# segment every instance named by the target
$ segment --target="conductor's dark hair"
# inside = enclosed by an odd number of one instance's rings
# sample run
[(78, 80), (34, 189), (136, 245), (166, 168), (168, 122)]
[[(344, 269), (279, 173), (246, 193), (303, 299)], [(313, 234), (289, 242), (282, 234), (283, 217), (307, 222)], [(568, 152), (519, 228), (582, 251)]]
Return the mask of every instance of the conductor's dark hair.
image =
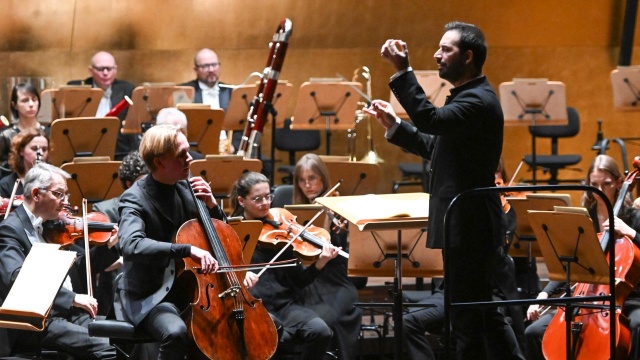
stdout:
[(460, 40), (458, 45), (461, 54), (471, 49), (473, 55), (473, 62), (478, 71), (481, 71), (487, 56), (487, 46), (483, 32), (475, 25), (457, 21), (453, 21), (445, 25), (444, 32), (454, 30), (460, 32)]

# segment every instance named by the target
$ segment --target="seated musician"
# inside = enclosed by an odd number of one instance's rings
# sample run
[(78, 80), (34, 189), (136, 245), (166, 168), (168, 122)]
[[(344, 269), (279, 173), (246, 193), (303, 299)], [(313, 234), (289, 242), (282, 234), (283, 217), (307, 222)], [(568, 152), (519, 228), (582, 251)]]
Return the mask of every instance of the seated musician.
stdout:
[[(310, 285), (302, 289), (304, 304), (313, 310), (332, 328), (340, 359), (355, 359), (357, 355), (357, 343), (362, 317), (362, 310), (353, 304), (358, 301), (358, 293), (354, 284), (347, 275), (348, 260), (340, 255), (335, 260), (328, 262), (324, 269)], [(293, 180), (295, 204), (309, 204), (332, 187), (327, 167), (319, 156), (311, 152), (301, 157), (295, 166)], [(330, 229), (331, 242), (334, 246), (348, 249), (348, 231), (345, 221), (337, 218), (330, 212), (327, 217), (325, 228)], [(360, 281), (366, 282), (366, 278), (356, 278)]]
[(121, 195), (119, 208), (120, 218), (120, 241), (124, 259), (123, 275), (117, 285), (122, 311), (115, 314), (118, 319), (123, 318), (142, 328), (160, 343), (159, 359), (183, 359), (187, 354), (189, 341), (186, 326), (180, 316), (180, 311), (187, 307), (190, 300), (186, 295), (174, 286), (175, 274), (175, 260), (188, 257), (200, 264), (203, 272), (208, 274), (217, 270), (218, 264), (209, 251), (186, 244), (174, 244), (173, 240), (180, 226), (188, 220), (197, 218), (198, 212), (189, 187), (205, 202), (212, 218), (223, 219), (225, 215), (216, 202), (208, 183), (199, 177), (190, 177), (189, 167), (192, 160), (188, 152), (189, 144), (185, 136), (177, 126), (157, 125), (146, 131), (140, 143), (140, 154), (150, 171), (149, 175), (138, 181)]
[[(594, 160), (588, 171), (585, 184), (598, 188), (605, 193), (609, 201), (614, 205), (618, 198), (620, 189), (624, 180), (624, 176), (621, 172), (619, 166), (613, 158), (607, 155), (598, 155)], [(527, 311), (527, 320), (535, 321), (524, 330), (527, 343), (528, 359), (544, 359), (542, 351), (542, 341), (545, 330), (555, 314), (555, 310), (547, 312), (541, 316), (539, 312), (541, 308), (539, 305), (531, 305)], [(633, 208), (631, 199), (627, 193), (621, 210), (615, 219), (615, 225), (616, 237), (628, 236), (636, 246), (640, 246), (640, 210)], [(601, 198), (589, 192), (584, 192), (582, 200), (582, 205), (587, 208), (591, 216), (596, 232), (608, 230), (609, 226), (609, 219), (606, 206)], [(626, 300), (622, 310), (629, 320), (633, 339), (640, 325), (640, 296), (635, 290)], [(550, 281), (537, 297), (539, 299), (545, 299), (565, 287), (565, 282)], [(631, 354), (637, 354), (629, 358), (638, 359), (637, 353), (639, 344), (635, 340), (632, 344)]]
[[(405, 348), (409, 357), (414, 360), (428, 360), (437, 359), (424, 332), (437, 333), (442, 331), (444, 324), (444, 301), (443, 284), (441, 280), (432, 279), (432, 289), (429, 294), (418, 302), (422, 304), (431, 304), (435, 306), (422, 308), (417, 307), (408, 309), (403, 316), (403, 337)], [(500, 255), (493, 269), (493, 277), (495, 286), (494, 295), (508, 300), (516, 300), (520, 298), (518, 292), (512, 261), (505, 251), (499, 251)], [(508, 306), (508, 313), (512, 320), (511, 325), (521, 348), (524, 328), (523, 320), (523, 312), (521, 306)], [(515, 210), (507, 207), (505, 202), (502, 227), (506, 239), (505, 243), (509, 243), (516, 225)], [(500, 185), (508, 181), (502, 161), (495, 173), (496, 184)]]
[[(169, 107), (160, 110), (156, 118), (156, 125), (174, 125), (179, 127), (185, 136), (188, 136), (188, 123), (186, 115), (177, 108)], [(204, 155), (196, 151), (190, 149), (189, 152), (191, 156), (194, 160), (204, 159), (206, 157)]]
[[(331, 329), (320, 316), (305, 304), (300, 289), (310, 284), (330, 261), (338, 255), (337, 249), (332, 246), (324, 246), (318, 260), (307, 267), (300, 266), (293, 268), (289, 267), (276, 269), (269, 269), (261, 275), (260, 282), (251, 289), (251, 293), (257, 298), (261, 298), (266, 309), (282, 323), (284, 328), (284, 335), (280, 342), (290, 339), (302, 343), (304, 348), (299, 359), (318, 359), (327, 350), (333, 333)], [(234, 185), (231, 195), (231, 201), (234, 209), (233, 216), (241, 216), (247, 220), (257, 220), (268, 221), (269, 210), (272, 197), (270, 190), (268, 178), (262, 174), (254, 172), (245, 172)], [(268, 248), (257, 244), (251, 263), (265, 263), (272, 260), (279, 250)], [(277, 260), (286, 260), (294, 258), (293, 250), (289, 247)]]
[(11, 141), (11, 150), (8, 163), (13, 172), (6, 176), (0, 179), (0, 197), (5, 198), (9, 198), (13, 192), (17, 179), (21, 180), (17, 185), (15, 195), (22, 195), (24, 178), (27, 172), (39, 161), (46, 161), (48, 157), (49, 139), (43, 130), (32, 130), (24, 131), (15, 136)]
[[(36, 88), (29, 83), (20, 83), (13, 87), (11, 95), (11, 111), (14, 123), (0, 132), (0, 162), (4, 163), (8, 158), (11, 148), (11, 139), (22, 131), (29, 130), (40, 130), (44, 131), (47, 129), (37, 121), (37, 114), (40, 108), (40, 96)], [(1, 175), (6, 175), (6, 172)], [(7, 173), (11, 171), (7, 170)]]
[[(68, 198), (66, 180), (71, 176), (62, 170), (49, 164), (41, 163), (36, 165), (27, 173), (24, 183), (24, 202), (0, 224), (0, 299), (5, 299), (34, 243), (44, 243), (42, 229), (52, 220), (57, 219), (67, 202)], [(42, 346), (51, 349), (61, 351), (79, 359), (115, 359), (115, 349), (109, 344), (108, 339), (88, 336), (87, 324), (97, 315), (97, 300), (87, 294), (86, 283), (80, 279), (86, 279), (83, 247), (72, 245), (71, 250), (77, 251), (79, 256), (55, 298), (43, 333), (39, 334)], [(115, 235), (107, 246), (94, 247), (90, 253), (93, 272), (101, 271), (118, 258), (118, 254), (110, 248), (117, 239)], [(13, 344), (14, 351), (35, 351), (36, 341), (33, 333), (9, 330), (9, 336)], [(41, 271), (47, 271), (45, 267)]]

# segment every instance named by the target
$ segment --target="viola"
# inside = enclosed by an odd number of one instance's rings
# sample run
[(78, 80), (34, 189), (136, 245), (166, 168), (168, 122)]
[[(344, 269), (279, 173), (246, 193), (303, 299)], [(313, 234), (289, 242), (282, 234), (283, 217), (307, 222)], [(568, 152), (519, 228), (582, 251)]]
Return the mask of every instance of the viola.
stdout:
[(12, 206), (11, 204), (11, 209), (8, 209), (11, 198), (0, 198), (0, 215), (4, 215), (8, 212), (12, 211), (22, 203), (24, 199), (23, 195), (16, 195), (13, 199)]
[[(77, 240), (84, 237), (84, 233), (85, 224), (82, 217), (74, 216), (66, 211), (61, 211), (57, 219), (50, 222), (45, 222), (43, 226), (43, 237), (47, 242), (67, 246), (72, 244)], [(92, 212), (87, 214), (87, 225), (90, 245), (105, 245), (113, 235), (114, 228), (117, 224), (109, 222), (109, 218), (105, 214), (98, 212)]]
[[(572, 354), (567, 354), (566, 339), (567, 318), (565, 309), (560, 308), (549, 324), (544, 335), (542, 345), (543, 353), (546, 359), (604, 359), (609, 357), (610, 330), (610, 321), (615, 322), (616, 352), (616, 359), (626, 359), (630, 349), (630, 331), (628, 327), (628, 322), (619, 311), (612, 315), (607, 309), (598, 310), (576, 306), (572, 318), (571, 326), (572, 330), (571, 348)], [(636, 285), (640, 280), (640, 251), (627, 236), (615, 240), (615, 277), (617, 281), (615, 287), (616, 296), (615, 301), (616, 305), (622, 307), (628, 295), (634, 290)], [(640, 174), (640, 157), (635, 157), (634, 164), (636, 170), (627, 175), (614, 205), (614, 215), (618, 216), (627, 194), (631, 189), (636, 179)], [(597, 296), (611, 293), (610, 285), (579, 283), (575, 287), (574, 296)], [(607, 254), (610, 232), (606, 231), (599, 235), (602, 250)], [(609, 263), (612, 260), (607, 255)]]
[[(313, 261), (317, 260), (322, 252), (322, 247), (331, 243), (329, 232), (325, 229), (311, 225), (306, 227), (297, 223), (296, 218), (292, 213), (285, 209), (281, 208), (271, 208), (266, 218), (263, 222), (263, 227), (258, 241), (263, 247), (280, 249), (285, 246), (293, 239), (291, 244), (294, 254), (303, 261)], [(348, 258), (350, 255), (342, 250), (337, 250), (342, 257)]]

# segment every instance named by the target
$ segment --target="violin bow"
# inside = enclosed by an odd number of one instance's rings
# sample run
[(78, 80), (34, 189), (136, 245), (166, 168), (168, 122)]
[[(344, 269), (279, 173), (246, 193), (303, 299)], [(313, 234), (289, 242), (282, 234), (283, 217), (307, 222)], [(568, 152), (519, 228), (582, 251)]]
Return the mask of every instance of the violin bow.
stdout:
[(83, 220), (84, 242), (85, 258), (87, 287), (88, 295), (93, 297), (92, 281), (91, 272), (90, 258), (89, 237), (87, 217), (87, 199), (83, 198), (82, 202)]
[(13, 204), (19, 183), (21, 182), (20, 178), (17, 178), (14, 184), (11, 195), (8, 202), (7, 209), (4, 215), (4, 219), (6, 219), (8, 216), (10, 212), (13, 205)]
[(515, 171), (511, 178), (507, 184), (507, 186), (512, 186), (513, 182), (517, 175), (524, 163), (524, 159), (523, 161), (522, 159)]

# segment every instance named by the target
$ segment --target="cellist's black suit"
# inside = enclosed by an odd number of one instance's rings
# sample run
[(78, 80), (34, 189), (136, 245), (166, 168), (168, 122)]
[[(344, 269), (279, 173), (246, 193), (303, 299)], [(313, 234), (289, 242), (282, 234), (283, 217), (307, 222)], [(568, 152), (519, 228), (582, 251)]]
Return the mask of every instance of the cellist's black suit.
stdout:
[[(443, 248), (444, 214), (453, 198), (464, 191), (476, 188), (495, 186), (495, 175), (502, 149), (504, 119), (499, 101), (495, 92), (483, 75), (452, 89), (444, 107), (438, 108), (431, 104), (412, 71), (406, 71), (391, 81), (390, 88), (416, 126), (403, 122), (389, 134), (389, 141), (427, 159), (431, 159), (429, 218), (427, 246), (433, 248)], [(502, 206), (497, 192), (479, 197), (471, 197), (460, 203), (449, 219), (449, 239), (451, 248), (448, 257), (451, 271), (448, 276), (452, 302), (492, 301), (492, 269), (497, 259), (502, 241), (501, 230)], [(453, 308), (451, 313), (453, 332), (458, 345), (458, 357), (468, 359), (481, 359), (485, 356), (498, 359), (521, 358), (514, 334), (504, 317), (496, 308), (468, 308)]]
[[(183, 302), (189, 302), (185, 294), (174, 288), (175, 270), (175, 260), (190, 256), (189, 245), (173, 244), (174, 237), (181, 225), (188, 220), (197, 218), (198, 212), (190, 190), (188, 180), (182, 180), (173, 185), (162, 184), (154, 180), (151, 174), (135, 183), (132, 187), (124, 192), (120, 199), (119, 210), (121, 218), (119, 234), (124, 260), (123, 275), (118, 285), (118, 292), (122, 304), (121, 313), (116, 305), (117, 317), (123, 317), (137, 326), (141, 326), (161, 342), (173, 342), (177, 344), (185, 342), (186, 338), (177, 340), (169, 338), (158, 330), (163, 327), (174, 327), (175, 332), (187, 336), (184, 322), (180, 319), (179, 310)], [(160, 349), (170, 351), (160, 354), (162, 359), (182, 359), (186, 350), (184, 346), (171, 349)], [(220, 219), (224, 217), (221, 209), (216, 205), (210, 212), (211, 217)]]

